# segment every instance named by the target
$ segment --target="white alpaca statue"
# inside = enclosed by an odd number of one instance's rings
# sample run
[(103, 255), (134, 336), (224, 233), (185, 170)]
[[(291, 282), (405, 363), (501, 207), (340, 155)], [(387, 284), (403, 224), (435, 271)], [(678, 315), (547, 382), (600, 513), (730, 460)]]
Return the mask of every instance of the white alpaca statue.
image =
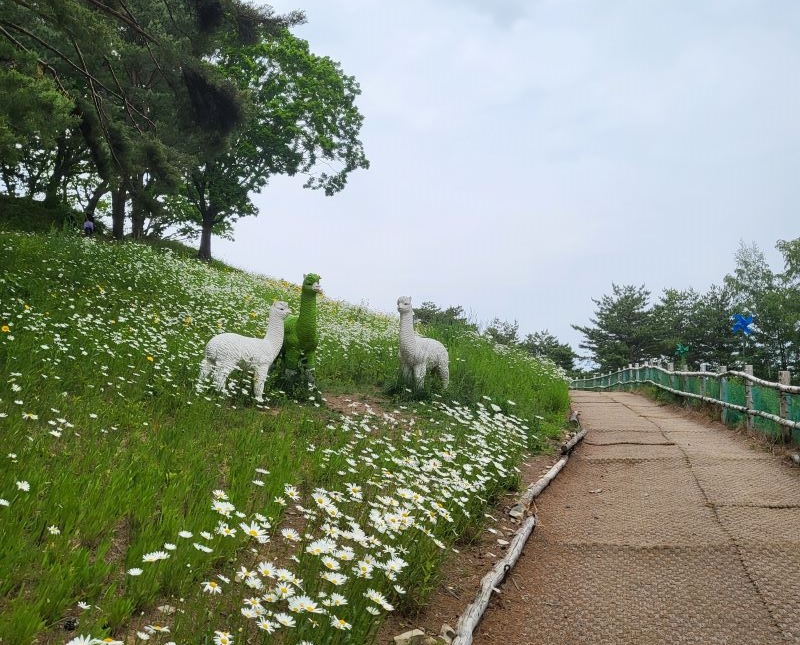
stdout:
[(449, 359), (447, 350), (442, 343), (434, 339), (419, 336), (415, 333), (413, 325), (413, 310), (410, 297), (402, 296), (397, 300), (397, 306), (400, 316), (399, 356), (404, 378), (409, 379), (413, 375), (416, 387), (422, 388), (426, 374), (430, 370), (437, 371), (442, 380), (443, 388), (447, 389), (449, 382)]
[(259, 402), (263, 400), (263, 389), (270, 368), (282, 347), (284, 339), (284, 320), (291, 313), (288, 304), (283, 301), (277, 301), (271, 306), (266, 333), (263, 339), (244, 336), (233, 333), (224, 333), (214, 336), (206, 345), (200, 371), (199, 386), (209, 375), (213, 375), (213, 383), (217, 390), (224, 392), (227, 379), (232, 371), (237, 368), (254, 371), (253, 391), (255, 398)]

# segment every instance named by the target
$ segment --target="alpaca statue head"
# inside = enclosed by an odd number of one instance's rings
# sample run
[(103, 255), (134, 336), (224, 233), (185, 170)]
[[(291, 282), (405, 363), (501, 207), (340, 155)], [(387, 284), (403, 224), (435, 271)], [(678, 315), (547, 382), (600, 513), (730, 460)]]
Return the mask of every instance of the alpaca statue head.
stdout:
[(279, 301), (275, 300), (270, 308), (269, 321), (272, 321), (273, 319), (282, 321), (292, 313), (288, 303), (285, 301)]
[(305, 292), (311, 291), (315, 293), (321, 293), (322, 290), (319, 284), (320, 276), (314, 273), (309, 273), (304, 275), (304, 278), (301, 286), (301, 290)]
[(411, 299), (411, 297), (407, 296), (400, 296), (397, 301), (397, 309), (401, 314), (411, 312), (413, 313), (413, 309)]

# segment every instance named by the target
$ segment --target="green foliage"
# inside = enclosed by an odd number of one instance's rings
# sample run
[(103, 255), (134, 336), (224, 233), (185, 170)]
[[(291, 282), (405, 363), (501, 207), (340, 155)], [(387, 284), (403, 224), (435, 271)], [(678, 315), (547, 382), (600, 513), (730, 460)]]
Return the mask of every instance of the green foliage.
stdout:
[(733, 273), (725, 277), (725, 282), (732, 295), (733, 304), (736, 313), (750, 313), (754, 314), (756, 333), (740, 339), (740, 350), (735, 361), (740, 367), (749, 362), (759, 374), (772, 380), (777, 380), (777, 371), (798, 367), (798, 353), (800, 349), (800, 334), (798, 328), (798, 312), (797, 297), (799, 293), (793, 270), (798, 239), (793, 242), (778, 242), (778, 248), (784, 254), (786, 273), (776, 273), (770, 267), (762, 251), (754, 245), (748, 246), (742, 243), (736, 253), (736, 267)]
[[(229, 136), (244, 119), (246, 99), (213, 62), (222, 46), (257, 40), (257, 36), (275, 32), (303, 20), (302, 13), (276, 16), (268, 6), (259, 10), (240, 0), (138, 0), (124, 4), (73, 0), (34, 4), (18, 0), (5, 0), (3, 11), (0, 55), (12, 62), (0, 76), (0, 86), (10, 86), (0, 102), (0, 150), (11, 149), (17, 155), (4, 155), (8, 168), (3, 177), (7, 190), (15, 189), (22, 173), (11, 167), (32, 157), (31, 151), (46, 151), (43, 167), (53, 173), (46, 183), (49, 200), (62, 179), (80, 175), (79, 161), (88, 162), (104, 193), (111, 190), (115, 207), (112, 211), (114, 236), (122, 237), (126, 203), (130, 200), (133, 237), (143, 237), (147, 218), (161, 215), (161, 196), (177, 192), (184, 169), (198, 162), (195, 158), (227, 150)], [(82, 138), (81, 159), (64, 160), (65, 142)], [(15, 106), (32, 106), (28, 118), (15, 118), (16, 131), (9, 133), (9, 118), (22, 116), (10, 110)], [(30, 181), (27, 196), (35, 196)]]
[(551, 360), (557, 366), (569, 373), (574, 370), (574, 362), (577, 357), (573, 349), (569, 344), (559, 342), (558, 339), (547, 330), (526, 335), (525, 339), (519, 343), (520, 347), (534, 356)]
[(34, 146), (46, 147), (53, 146), (58, 136), (74, 122), (72, 102), (60, 92), (51, 78), (41, 74), (36, 57), (29, 52), (16, 52), (9, 42), (0, 40), (0, 61), (14, 60), (14, 65), (0, 64), (0, 157), (5, 176), (21, 161), (25, 149)]
[(211, 234), (228, 236), (237, 218), (258, 213), (250, 198), (278, 174), (305, 174), (305, 186), (332, 195), (344, 189), (350, 171), (369, 166), (358, 134), (364, 119), (354, 103), (361, 90), (353, 77), (345, 75), (337, 62), (312, 54), (306, 42), (290, 34), (287, 28), (305, 20), (300, 11), (277, 16), (268, 5), (257, 8), (241, 0), (138, 0), (124, 4), (73, 0), (42, 4), (5, 0), (0, 33), (0, 58), (10, 64), (0, 66), (0, 181), (9, 195), (41, 196), (48, 202), (77, 203), (93, 213), (105, 194), (111, 195), (112, 235), (121, 240), (129, 213), (133, 238), (163, 235), (170, 227), (183, 236), (201, 235), (199, 257), (210, 260)]
[(186, 203), (179, 210), (184, 215), (183, 232), (201, 231), (200, 258), (210, 259), (211, 234), (226, 234), (239, 217), (258, 214), (250, 196), (261, 191), (273, 176), (302, 174), (308, 177), (305, 186), (333, 195), (345, 187), (349, 173), (359, 168), (369, 168), (359, 136), (363, 118), (354, 103), (361, 90), (354, 78), (344, 74), (337, 62), (311, 53), (307, 42), (284, 30), (276, 37), (267, 37), (249, 46), (226, 47), (220, 54), (217, 66), (251, 101), (245, 123), (236, 134), (228, 151), (202, 158), (190, 171), (186, 181), (186, 193), (179, 198)]
[[(784, 258), (784, 272), (776, 272), (769, 265), (763, 253), (757, 246), (741, 244), (735, 255), (736, 266), (732, 273), (725, 276), (721, 286), (712, 285), (704, 295), (692, 290), (665, 289), (658, 302), (649, 307), (649, 293), (643, 288), (612, 286), (613, 294), (594, 301), (598, 306), (592, 327), (572, 325), (587, 337), (581, 347), (590, 350), (592, 359), (603, 370), (614, 370), (628, 364), (652, 359), (673, 361), (674, 349), (678, 344), (689, 345), (687, 363), (696, 367), (703, 363), (740, 370), (747, 364), (753, 365), (756, 375), (775, 381), (780, 370), (800, 371), (800, 240), (780, 240), (776, 246)], [(735, 313), (753, 314), (755, 334), (733, 334), (731, 319)]]
[(427, 301), (414, 308), (415, 321), (423, 325), (434, 325), (440, 327), (457, 326), (469, 331), (478, 332), (478, 325), (471, 322), (461, 306), (451, 306), (444, 310), (440, 308), (433, 302)]
[(43, 233), (52, 229), (61, 230), (77, 230), (83, 220), (82, 215), (63, 205), (51, 206), (26, 198), (17, 198), (0, 195), (0, 229)]
[(639, 360), (644, 356), (651, 356), (656, 349), (655, 344), (652, 313), (649, 307), (650, 292), (643, 285), (639, 287), (631, 285), (619, 286), (612, 283), (612, 295), (605, 295), (598, 300), (592, 299), (597, 306), (595, 318), (589, 319), (593, 326), (571, 325), (575, 329), (585, 335), (586, 341), (580, 344), (580, 348), (589, 350), (595, 360), (603, 370), (615, 370)]
[[(243, 273), (218, 264), (197, 263), (170, 249), (69, 236), (0, 232), (0, 413), (4, 448), (0, 460), (0, 639), (4, 642), (62, 642), (66, 618), (80, 618), (80, 633), (128, 642), (147, 625), (168, 624), (175, 642), (208, 642), (216, 629), (255, 638), (256, 624), (241, 613), (244, 599), (254, 595), (240, 571), (271, 562), (290, 571), (324, 611), (317, 628), (301, 614), (296, 628), (281, 628), (284, 641), (342, 642), (330, 624), (333, 614), (349, 623), (352, 642), (367, 642), (390, 605), (420, 606), (449, 548), (484, 519), (485, 504), (507, 487), (528, 444), (557, 428), (567, 408), (566, 384), (557, 373), (519, 350), (499, 351), (487, 338), (466, 334), (450, 338), (456, 391), (423, 402), (380, 399), (374, 386), (394, 373), (397, 363), (398, 320), (320, 297), (317, 380), (322, 392), (340, 391), (328, 404), (315, 393), (296, 402), (272, 389), (268, 403), (254, 405), (246, 375), (239, 372), (226, 395), (194, 388), (204, 343), (220, 330), (262, 336), (270, 304), (276, 297), (298, 306), (299, 286)], [(336, 541), (335, 561), (348, 578), (339, 586), (321, 577), (332, 570), (306, 548), (325, 535)], [(222, 596), (203, 593), (204, 580), (225, 587)], [(246, 535), (244, 523), (270, 538), (263, 543)], [(360, 560), (370, 567), (370, 578), (358, 576), (352, 569)], [(387, 598), (385, 606), (364, 597), (371, 589)], [(332, 606), (333, 591), (345, 595), (348, 605)], [(263, 573), (263, 592), (270, 591), (276, 582)], [(164, 604), (180, 608), (173, 614), (159, 611)], [(466, 393), (469, 403), (448, 400)], [(223, 525), (237, 533), (226, 537)]]
[(499, 320), (496, 316), (486, 328), (484, 333), (495, 342), (502, 345), (516, 345), (520, 343), (519, 334), (519, 325), (517, 321), (511, 322)]

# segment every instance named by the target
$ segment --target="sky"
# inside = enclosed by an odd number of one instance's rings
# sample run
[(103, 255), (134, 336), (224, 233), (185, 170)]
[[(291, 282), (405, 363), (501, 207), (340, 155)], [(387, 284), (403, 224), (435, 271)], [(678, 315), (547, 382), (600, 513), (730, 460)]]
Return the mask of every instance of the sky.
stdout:
[(308, 22), (292, 30), (318, 55), (330, 57), (358, 81), (362, 92), (357, 104), (365, 119), (360, 135), (372, 167), (351, 173), (345, 190), (332, 197), (302, 187), (304, 178), (275, 177), (254, 200), (261, 214), (237, 222), (233, 242), (214, 238), (212, 255), (243, 269), (299, 283), (307, 272), (318, 273), (326, 296), (394, 314), (398, 296), (409, 295), (416, 306), (428, 300), (443, 308), (460, 305), (474, 322), (518, 321), (520, 337), (545, 329), (577, 350), (583, 336), (570, 325), (589, 325), (597, 307), (592, 300), (612, 292), (612, 285), (645, 285), (655, 301), (665, 288), (706, 290), (735, 269), (735, 254), (741, 243), (758, 245), (775, 271), (784, 268), (775, 242), (800, 237), (800, 1), (718, 0), (412, 0), (390, 3), (361, 0), (277, 0), (271, 4), (278, 13), (303, 9)]

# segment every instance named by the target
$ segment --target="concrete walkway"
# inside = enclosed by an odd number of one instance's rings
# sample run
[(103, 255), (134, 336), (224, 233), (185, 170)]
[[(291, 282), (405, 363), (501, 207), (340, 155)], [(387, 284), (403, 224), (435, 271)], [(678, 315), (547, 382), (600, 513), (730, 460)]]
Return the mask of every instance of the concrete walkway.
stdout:
[(572, 402), (589, 432), (562, 472), (537, 501), (540, 522), (502, 591), (475, 631), (476, 645), (658, 644), (671, 643), (773, 645), (800, 642), (800, 470), (765, 451), (750, 446), (746, 440), (720, 425), (695, 422), (679, 410), (663, 407), (635, 394), (572, 392)]

